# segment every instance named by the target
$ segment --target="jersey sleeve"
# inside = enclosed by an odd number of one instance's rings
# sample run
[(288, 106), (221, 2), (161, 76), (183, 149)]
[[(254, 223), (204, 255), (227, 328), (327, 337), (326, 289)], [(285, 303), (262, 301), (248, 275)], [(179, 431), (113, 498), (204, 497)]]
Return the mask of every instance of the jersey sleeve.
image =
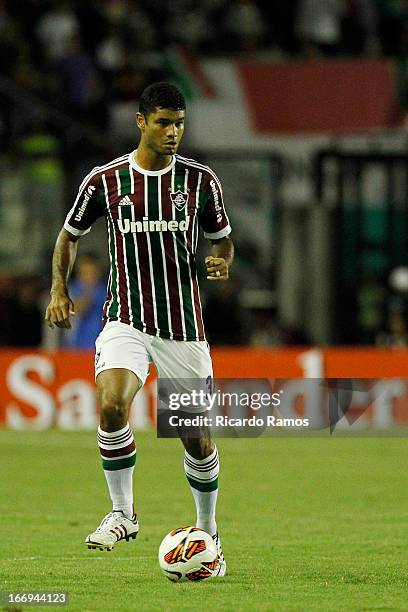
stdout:
[(104, 215), (104, 206), (101, 202), (101, 197), (100, 180), (98, 172), (98, 168), (94, 168), (85, 178), (80, 186), (78, 193), (73, 206), (67, 215), (64, 223), (64, 227), (67, 231), (76, 236), (81, 236), (89, 232), (93, 223), (100, 217)]
[(199, 218), (200, 224), (204, 231), (204, 236), (209, 239), (219, 239), (228, 235), (231, 231), (229, 220), (224, 207), (223, 196), (221, 184), (217, 176), (213, 172), (209, 172), (203, 182), (203, 190), (205, 194), (205, 201)]

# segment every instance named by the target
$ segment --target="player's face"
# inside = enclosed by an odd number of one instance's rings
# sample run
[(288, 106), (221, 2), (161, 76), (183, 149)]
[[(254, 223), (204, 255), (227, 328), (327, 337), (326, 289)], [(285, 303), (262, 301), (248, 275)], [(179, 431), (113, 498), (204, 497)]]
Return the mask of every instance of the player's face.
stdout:
[(177, 110), (157, 108), (155, 112), (150, 113), (146, 119), (143, 114), (137, 113), (137, 122), (138, 126), (141, 130), (143, 142), (147, 146), (157, 155), (161, 156), (172, 155), (176, 153), (184, 131), (185, 110)]

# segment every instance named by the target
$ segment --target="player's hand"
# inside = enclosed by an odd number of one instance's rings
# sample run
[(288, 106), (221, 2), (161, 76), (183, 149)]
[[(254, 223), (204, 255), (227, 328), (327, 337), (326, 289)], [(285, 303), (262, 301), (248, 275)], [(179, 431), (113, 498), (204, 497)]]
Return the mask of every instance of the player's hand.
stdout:
[(207, 256), (205, 259), (205, 263), (207, 270), (207, 279), (213, 281), (227, 280), (229, 276), (229, 270), (227, 265), (225, 259), (219, 257)]
[(53, 293), (51, 296), (51, 300), (46, 310), (45, 319), (51, 329), (55, 325), (59, 328), (70, 329), (71, 327), (70, 316), (75, 315), (74, 305), (72, 301), (66, 293)]

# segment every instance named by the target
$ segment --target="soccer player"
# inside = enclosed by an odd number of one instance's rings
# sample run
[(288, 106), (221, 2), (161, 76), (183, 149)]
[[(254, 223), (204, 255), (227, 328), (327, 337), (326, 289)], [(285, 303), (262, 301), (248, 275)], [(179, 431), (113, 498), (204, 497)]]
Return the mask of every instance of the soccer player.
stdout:
[[(105, 217), (109, 240), (110, 270), (107, 299), (103, 311), (104, 326), (96, 342), (95, 374), (100, 408), (100, 424), (97, 437), (104, 471), (112, 503), (112, 510), (86, 539), (87, 547), (111, 550), (117, 541), (136, 537), (139, 527), (133, 504), (132, 476), (136, 460), (136, 446), (128, 421), (128, 412), (135, 395), (145, 382), (150, 362), (154, 363), (159, 377), (170, 379), (207, 379), (213, 376), (212, 364), (204, 330), (196, 271), (195, 253), (200, 225), (212, 245), (212, 254), (205, 259), (207, 279), (213, 281), (227, 281), (234, 252), (219, 179), (208, 166), (176, 154), (184, 131), (185, 101), (181, 92), (172, 84), (161, 82), (148, 86), (142, 94), (136, 120), (141, 136), (138, 149), (90, 171), (80, 186), (78, 195), (57, 239), (53, 256), (51, 298), (45, 317), (50, 327), (70, 328), (70, 317), (75, 311), (68, 292), (68, 282), (76, 254), (78, 239), (89, 231), (97, 217)], [(185, 447), (184, 468), (195, 501), (198, 526), (214, 537), (219, 554), (219, 575), (225, 575), (226, 567), (215, 517), (218, 488), (219, 461), (217, 449), (207, 428), (201, 428), (197, 437), (180, 430), (180, 436)]]

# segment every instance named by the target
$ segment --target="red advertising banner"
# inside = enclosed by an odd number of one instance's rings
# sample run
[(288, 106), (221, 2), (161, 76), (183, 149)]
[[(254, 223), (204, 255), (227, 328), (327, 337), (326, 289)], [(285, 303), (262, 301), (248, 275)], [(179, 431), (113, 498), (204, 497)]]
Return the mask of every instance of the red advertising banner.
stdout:
[(397, 125), (402, 119), (399, 108), (395, 66), (391, 60), (379, 59), (348, 59), (328, 61), (276, 63), (238, 62), (238, 70), (256, 131), (265, 134), (318, 133), (348, 133), (362, 130), (386, 128)]
[[(367, 392), (365, 402), (378, 402), (367, 410), (366, 417), (373, 415), (383, 426), (408, 421), (408, 350), (370, 349), (295, 349), (241, 348), (237, 349), (219, 348), (212, 351), (216, 378), (250, 378), (287, 379), (291, 386), (294, 405), (298, 402), (301, 391), (295, 389), (296, 379), (337, 378), (376, 378), (376, 399)], [(65, 429), (95, 429), (98, 411), (93, 366), (93, 354), (78, 352), (31, 352), (15, 350), (0, 351), (0, 424), (13, 429), (45, 429), (56, 426)], [(142, 430), (155, 422), (156, 398), (156, 379), (153, 371), (144, 388), (138, 393), (131, 411), (130, 420), (132, 427)]]

